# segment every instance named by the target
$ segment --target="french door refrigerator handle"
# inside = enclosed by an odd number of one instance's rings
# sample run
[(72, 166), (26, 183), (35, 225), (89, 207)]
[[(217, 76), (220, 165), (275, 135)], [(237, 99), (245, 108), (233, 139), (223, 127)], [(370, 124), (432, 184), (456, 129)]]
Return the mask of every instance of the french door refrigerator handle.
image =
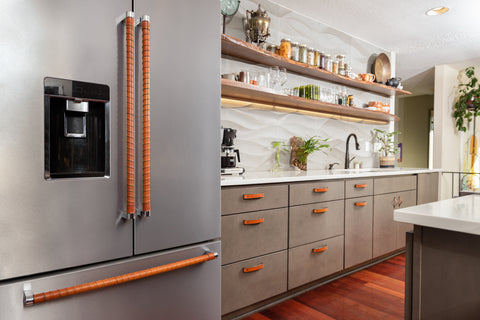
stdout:
[(218, 257), (218, 253), (214, 252), (206, 252), (199, 256), (171, 263), (130, 273), (100, 280), (51, 291), (34, 294), (33, 293), (30, 283), (24, 284), (24, 295), (23, 300), (24, 306), (32, 306), (41, 303), (61, 298), (112, 286), (118, 285), (124, 283), (149, 277), (194, 265), (216, 259)]

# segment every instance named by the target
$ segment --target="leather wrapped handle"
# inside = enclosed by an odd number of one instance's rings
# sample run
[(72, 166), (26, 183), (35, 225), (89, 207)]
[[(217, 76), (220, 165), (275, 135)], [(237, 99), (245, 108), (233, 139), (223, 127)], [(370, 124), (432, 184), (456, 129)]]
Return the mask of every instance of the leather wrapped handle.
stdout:
[(135, 214), (135, 128), (134, 87), (134, 22), (133, 12), (125, 18), (126, 36), (126, 88), (127, 90), (126, 95), (127, 117), (127, 156), (127, 206), (126, 211), (127, 215), (131, 216)]
[(328, 245), (325, 245), (325, 246), (318, 248), (316, 248), (312, 249), (313, 254), (314, 253), (318, 253), (323, 252), (327, 250), (328, 250)]
[(367, 204), (366, 200), (365, 202), (355, 202), (355, 206), (366, 206)]
[(254, 225), (259, 224), (264, 222), (264, 218), (258, 218), (260, 219), (250, 220), (243, 220), (243, 224), (246, 225)]
[(248, 273), (260, 270), (264, 268), (264, 264), (262, 263), (256, 266), (247, 268), (243, 268), (243, 272), (246, 273)]
[(323, 188), (315, 188), (312, 190), (316, 193), (321, 193), (329, 191), (329, 188), (327, 187)]
[(175, 270), (212, 260), (218, 257), (218, 253), (209, 252), (197, 257), (192, 258), (159, 266), (109, 278), (57, 290), (34, 294), (31, 301), (25, 292), (24, 305), (28, 306), (38, 304), (44, 302), (95, 290), (120, 284), (144, 278)]
[(366, 188), (367, 186), (367, 184), (355, 184), (355, 188)]
[(244, 194), (243, 197), (244, 200), (247, 200), (260, 199), (265, 197), (265, 194), (264, 193), (260, 193), (258, 194)]
[(324, 213), (328, 211), (330, 209), (326, 208), (321, 208), (323, 209), (313, 209), (313, 213)]
[(151, 135), (150, 120), (150, 23), (148, 15), (147, 16), (142, 17), (142, 63), (143, 87), (143, 200), (142, 211), (145, 213), (150, 212), (151, 208), (151, 192), (150, 187), (151, 173), (150, 169), (151, 165), (150, 154), (151, 156), (150, 139)]

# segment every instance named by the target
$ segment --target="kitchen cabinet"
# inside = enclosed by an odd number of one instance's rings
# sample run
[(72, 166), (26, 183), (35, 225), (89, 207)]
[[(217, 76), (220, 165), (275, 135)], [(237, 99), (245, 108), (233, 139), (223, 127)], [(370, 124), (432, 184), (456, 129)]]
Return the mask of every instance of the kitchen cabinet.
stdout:
[(372, 259), (372, 227), (373, 205), (373, 197), (371, 196), (349, 199), (345, 199), (345, 269), (369, 260)]
[(328, 180), (326, 181), (320, 181), (300, 183), (295, 183), (290, 185), (290, 206), (312, 203), (342, 199), (344, 198), (344, 180)]
[(438, 201), (438, 186), (440, 175), (438, 172), (433, 172), (431, 173), (426, 173), (418, 174), (417, 189), (417, 204), (423, 204), (431, 202)]

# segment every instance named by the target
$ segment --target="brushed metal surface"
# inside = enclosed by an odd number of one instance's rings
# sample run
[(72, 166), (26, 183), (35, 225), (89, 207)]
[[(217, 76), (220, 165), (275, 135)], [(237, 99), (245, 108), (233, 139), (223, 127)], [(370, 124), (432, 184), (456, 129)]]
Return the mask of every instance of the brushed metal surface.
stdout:
[[(124, 95), (122, 70), (124, 62), (123, 27), (116, 24), (115, 19), (130, 8), (132, 2), (125, 0), (94, 1), (27, 0), (3, 2), (0, 12), (0, 86), (1, 90), (0, 101), (0, 166), (2, 170), (0, 182), (0, 232), (2, 240), (0, 247), (0, 280), (63, 268), (98, 262), (132, 255), (132, 223), (119, 220), (119, 212), (124, 207), (123, 174), (124, 133), (122, 118)], [(49, 181), (44, 180), (44, 108), (43, 81), (46, 76), (105, 84), (110, 87), (111, 112), (110, 116), (111, 158), (111, 178), (62, 179)], [(19, 294), (13, 294), (8, 300), (17, 298)], [(0, 317), (4, 319), (15, 319), (11, 317)]]
[[(219, 2), (215, 0), (201, 1), (163, 1), (141, 0), (134, 3), (137, 18), (147, 13), (151, 18), (151, 29), (150, 33), (151, 51), (151, 190), (152, 206), (151, 217), (140, 218), (135, 221), (135, 253), (142, 253), (213, 239), (220, 237), (220, 71)], [(137, 207), (141, 207), (141, 180), (142, 150), (137, 148)], [(137, 101), (141, 101), (141, 63), (137, 67)], [(137, 107), (137, 142), (141, 137), (141, 102)], [(141, 58), (141, 40), (137, 44), (137, 56)], [(180, 24), (181, 28), (171, 28)]]
[(45, 320), (85, 320), (103, 320), (107, 319), (132, 320), (170, 319), (175, 320), (193, 319), (210, 320), (220, 318), (220, 258), (185, 268), (103, 289), (43, 303), (29, 307), (24, 307), (22, 298), (24, 283), (31, 283), (34, 293), (53, 290), (149, 268), (198, 256), (204, 253), (205, 249), (220, 253), (220, 242), (216, 241), (195, 246), (127, 259), (86, 268), (81, 268), (63, 273), (56, 273), (41, 277), (24, 278), (18, 281), (0, 285), (0, 319)]

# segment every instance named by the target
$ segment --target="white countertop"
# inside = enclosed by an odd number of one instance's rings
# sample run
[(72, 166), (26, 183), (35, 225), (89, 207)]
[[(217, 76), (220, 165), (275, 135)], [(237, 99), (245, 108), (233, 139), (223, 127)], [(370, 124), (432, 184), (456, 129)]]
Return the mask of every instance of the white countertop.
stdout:
[(438, 172), (442, 170), (436, 169), (431, 170), (423, 168), (394, 168), (388, 169), (370, 168), (368, 169), (345, 169), (323, 170), (291, 171), (267, 172), (248, 172), (242, 175), (221, 176), (221, 186), (230, 186), (243, 185), (262, 184), (273, 183), (294, 182), (319, 180), (338, 179), (345, 179), (363, 177), (373, 177), (397, 175), (415, 174), (422, 173)]
[(472, 234), (480, 235), (480, 195), (471, 195), (460, 197), (421, 205), (398, 209), (394, 211), (394, 221), (410, 223), (418, 225)]

